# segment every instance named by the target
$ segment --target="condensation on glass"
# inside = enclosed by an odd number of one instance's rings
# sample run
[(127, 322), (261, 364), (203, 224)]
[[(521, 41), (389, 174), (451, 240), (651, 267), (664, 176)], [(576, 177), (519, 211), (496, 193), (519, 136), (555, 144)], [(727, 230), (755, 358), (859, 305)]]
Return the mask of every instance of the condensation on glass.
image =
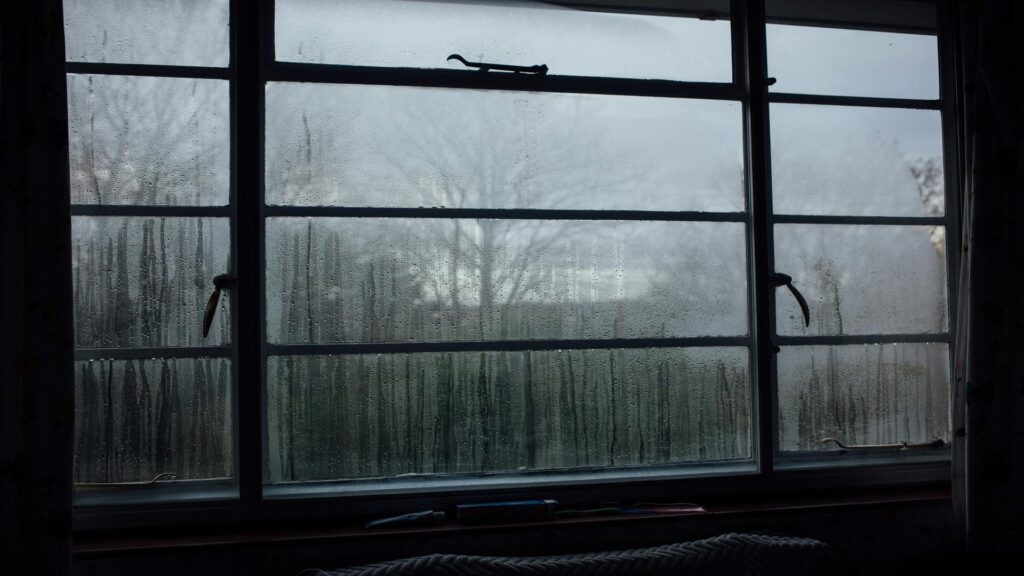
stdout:
[(73, 204), (126, 205), (227, 205), (229, 197), (230, 170), (229, 83), (223, 80), (68, 74), (67, 78), (69, 114), (69, 152), (71, 199)]
[(772, 174), (773, 212), (781, 214), (896, 216), (941, 216), (944, 212), (944, 191), (941, 119), (939, 111), (864, 107), (782, 104), (771, 104)]
[(950, 441), (949, 402), (949, 349), (945, 343), (904, 343), (831, 346), (808, 346), (784, 347), (777, 356), (780, 417), (779, 446), (783, 452), (798, 451), (835, 450), (836, 444), (821, 442), (827, 438), (834, 438), (847, 445), (919, 444), (937, 440)]
[(66, 56), (68, 62), (89, 62), (226, 67), (229, 62), (229, 0), (63, 0)]
[(922, 99), (935, 99), (939, 98), (938, 57), (937, 37), (933, 34), (925, 34), (817, 27), (800, 25), (767, 24), (768, 73), (778, 81), (769, 89), (776, 92), (835, 95)]
[(229, 298), (221, 298), (215, 321), (207, 338), (203, 338), (201, 320), (206, 300), (213, 289), (212, 277), (229, 269), (230, 232), (227, 219), (217, 218), (105, 217), (75, 216), (72, 220), (73, 299), (75, 322), (75, 345), (80, 348), (112, 348), (220, 345), (230, 340)]
[(654, 465), (746, 459), (751, 456), (751, 402), (747, 348), (657, 348), (645, 349), (425, 353), (340, 356), (276, 356), (269, 358), (267, 380), (269, 481), (274, 482), (333, 479), (356, 479), (463, 473), (470, 474)]
[[(550, 74), (718, 82), (732, 82), (731, 41), (727, 2), (674, 2), (679, 15), (606, 12), (528, 0), (451, 2), (442, 1), (356, 0), (337, 2), (327, 0), (278, 0), (275, 4), (275, 56), (283, 61), (384, 67), (465, 69), (461, 63), (445, 61), (450, 54), (457, 53), (469, 60), (524, 65), (547, 64)], [(696, 10), (686, 8), (687, 4), (704, 6)]]
[(583, 209), (587, 210), (744, 211), (742, 110), (739, 102), (599, 95), (441, 89), (413, 87), (269, 83), (266, 94), (266, 187), (268, 204), (397, 207)]
[(831, 335), (941, 333), (948, 330), (945, 229), (940, 226), (824, 225), (795, 224), (775, 226), (775, 267), (793, 276), (794, 282), (810, 303), (811, 319), (809, 328), (804, 326), (803, 318), (795, 300), (779, 293), (777, 297), (776, 330), (782, 335)]
[(448, 219), (323, 218), (270, 218), (267, 222), (267, 338), (274, 343), (468, 341), (491, 340), (654, 338), (746, 334), (748, 329), (744, 225), (740, 223)]
[(74, 479), (77, 490), (88, 490), (91, 485), (126, 482), (147, 482), (162, 474), (173, 474), (177, 480), (220, 479), (232, 477), (232, 410), (230, 361), (218, 358), (188, 358), (184, 359), (105, 360), (80, 361), (75, 364), (75, 412)]

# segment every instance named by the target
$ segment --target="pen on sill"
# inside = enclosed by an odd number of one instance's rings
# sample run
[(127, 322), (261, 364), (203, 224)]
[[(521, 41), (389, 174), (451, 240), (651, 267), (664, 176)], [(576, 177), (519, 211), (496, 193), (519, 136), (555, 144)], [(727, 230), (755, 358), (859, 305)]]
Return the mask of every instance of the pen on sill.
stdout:
[(445, 512), (426, 510), (407, 514), (377, 519), (366, 523), (363, 527), (368, 528), (398, 527), (430, 525), (444, 521), (446, 517)]

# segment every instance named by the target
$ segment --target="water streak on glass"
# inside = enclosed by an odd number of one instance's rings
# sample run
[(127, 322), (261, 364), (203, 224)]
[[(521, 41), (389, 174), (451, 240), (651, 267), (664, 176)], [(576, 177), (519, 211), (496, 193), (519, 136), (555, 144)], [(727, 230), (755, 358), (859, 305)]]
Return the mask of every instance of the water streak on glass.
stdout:
[(747, 301), (744, 226), (740, 223), (344, 218), (272, 218), (267, 220), (267, 338), (275, 343), (452, 341), (495, 340), (648, 338), (747, 334)]
[(333, 206), (503, 208), (735, 211), (744, 211), (741, 105), (737, 102), (660, 98), (379, 86), (269, 83), (267, 90), (266, 165), (267, 202), (271, 204)]
[(74, 479), (76, 483), (138, 482), (151, 480), (159, 473), (174, 473), (178, 480), (232, 477), (232, 405), (229, 361), (225, 359), (190, 358), (186, 359), (101, 360), (75, 362), (76, 379)]
[(785, 451), (832, 450), (836, 445), (821, 443), (824, 438), (835, 438), (848, 445), (923, 443), (937, 439), (950, 440), (949, 404), (949, 352), (947, 344), (937, 343), (784, 347), (777, 357), (780, 416), (780, 448)]
[(229, 0), (63, 0), (66, 56), (69, 62), (90, 62), (225, 67), (229, 61)]
[(854, 96), (923, 99), (937, 99), (939, 95), (937, 38), (933, 35), (771, 24), (766, 27), (767, 41), (768, 73), (778, 81), (770, 89), (776, 92)]
[(227, 205), (229, 196), (230, 168), (229, 93), (227, 81), (219, 80), (68, 74), (70, 184), (72, 203), (114, 205)]
[(275, 54), (281, 61), (410, 68), (465, 68), (457, 62), (445, 62), (448, 55), (456, 52), (469, 60), (524, 65), (547, 64), (551, 74), (719, 82), (732, 81), (730, 27), (728, 20), (704, 20), (692, 17), (602, 12), (569, 8), (545, 2), (519, 0), (466, 2), (385, 0), (278, 0), (275, 8)]
[(944, 211), (944, 192), (941, 120), (939, 111), (838, 106), (771, 104), (773, 212), (782, 214), (901, 216), (941, 216)]
[(215, 320), (207, 338), (202, 338), (202, 317), (207, 298), (213, 289), (212, 277), (228, 270), (230, 242), (228, 220), (218, 218), (89, 217), (72, 217), (72, 236), (73, 298), (75, 322), (75, 344), (79, 347), (120, 347), (191, 346), (218, 345), (228, 343), (230, 336), (230, 298), (221, 298)]
[(800, 224), (775, 226), (775, 266), (793, 277), (794, 283), (810, 302), (811, 322), (807, 328), (795, 300), (782, 293), (777, 293), (777, 332), (787, 335), (830, 335), (940, 333), (948, 329), (946, 281), (945, 230), (940, 226), (888, 226), (806, 225)]
[(751, 454), (751, 403), (747, 349), (743, 348), (654, 349), (402, 354), (339, 356), (274, 356), (268, 360), (268, 462), (271, 482), (323, 479), (348, 479), (460, 473), (484, 473), (668, 464), (749, 458)]

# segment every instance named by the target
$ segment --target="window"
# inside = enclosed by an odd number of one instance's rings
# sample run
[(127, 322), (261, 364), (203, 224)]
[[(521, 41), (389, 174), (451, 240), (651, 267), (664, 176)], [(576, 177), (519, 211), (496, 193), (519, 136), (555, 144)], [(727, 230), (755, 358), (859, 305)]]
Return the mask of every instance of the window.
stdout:
[(255, 503), (282, 498), (437, 494), (455, 490), (541, 490), (557, 485), (748, 476), (753, 486), (771, 470), (915, 466), (939, 471), (948, 457), (949, 344), (955, 216), (947, 122), (935, 6), (925, 2), (878, 1), (862, 13), (828, 1), (466, 2), (277, 0), (251, 12), (228, 0), (136, 2), (65, 0), (76, 321), (76, 501), (79, 506), (189, 500)]

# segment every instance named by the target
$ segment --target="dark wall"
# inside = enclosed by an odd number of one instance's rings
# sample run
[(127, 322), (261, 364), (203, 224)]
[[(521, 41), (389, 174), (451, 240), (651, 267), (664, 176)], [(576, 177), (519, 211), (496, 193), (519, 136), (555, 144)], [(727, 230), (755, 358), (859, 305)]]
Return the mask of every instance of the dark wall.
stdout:
[(126, 552), (98, 555), (80, 555), (75, 559), (73, 573), (82, 576), (145, 574), (154, 576), (190, 574), (216, 574), (291, 575), (306, 567), (333, 568), (433, 553), (454, 553), (488, 555), (544, 555), (635, 548), (687, 541), (729, 532), (768, 531), (820, 539), (832, 546), (840, 574), (938, 573), (956, 560), (952, 511), (949, 503), (931, 501), (823, 511), (810, 510), (765, 514), (750, 514), (594, 525), (526, 525), (514, 528), (350, 538), (304, 543), (266, 543), (161, 552)]

